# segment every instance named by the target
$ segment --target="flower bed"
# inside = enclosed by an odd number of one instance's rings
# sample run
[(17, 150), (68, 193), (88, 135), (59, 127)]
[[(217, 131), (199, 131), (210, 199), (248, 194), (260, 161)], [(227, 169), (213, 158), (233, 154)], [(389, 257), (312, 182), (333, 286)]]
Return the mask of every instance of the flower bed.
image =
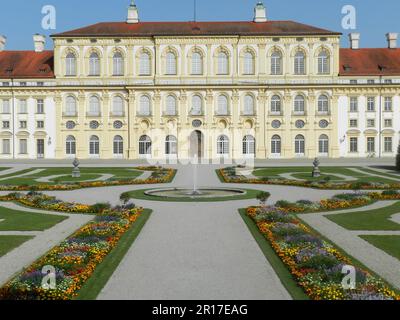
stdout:
[(335, 190), (379, 190), (400, 189), (400, 183), (392, 183), (392, 184), (376, 182), (346, 182), (342, 183), (340, 182), (336, 183), (327, 181), (306, 181), (286, 179), (262, 179), (252, 178), (250, 179), (242, 175), (237, 175), (235, 168), (230, 167), (230, 168), (219, 169), (218, 174), (224, 182), (229, 183), (255, 184), (276, 185), (280, 185), (302, 187), (312, 188), (316, 189)]
[(11, 193), (5, 196), (0, 196), (0, 201), (5, 202), (17, 202), (22, 205), (29, 207), (50, 211), (55, 211), (69, 213), (92, 214), (98, 213), (96, 206), (84, 205), (84, 204), (64, 202), (55, 198), (55, 197), (46, 195), (36, 192), (29, 192), (28, 194), (16, 193)]
[(75, 182), (60, 184), (51, 185), (51, 184), (23, 185), (0, 185), (0, 191), (27, 191), (31, 190), (42, 191), (62, 191), (75, 190), (85, 188), (89, 188), (106, 187), (124, 185), (156, 184), (167, 183), (171, 182), (174, 177), (176, 173), (176, 170), (167, 168), (155, 167), (136, 167), (135, 170), (148, 171), (153, 171), (150, 177), (146, 179), (140, 179), (130, 178), (126, 179), (102, 181), (82, 182)]
[(353, 265), (351, 261), (337, 250), (334, 246), (323, 239), (312, 231), (292, 214), (286, 212), (277, 207), (268, 207), (258, 208), (252, 207), (247, 209), (247, 213), (257, 225), (260, 231), (270, 243), (276, 253), (287, 267), (297, 283), (311, 299), (316, 300), (400, 300), (400, 296), (388, 287), (383, 281), (364, 270), (356, 267), (356, 289), (344, 289), (342, 285), (343, 274), (341, 269), (346, 265)]
[[(111, 251), (115, 247), (122, 236), (133, 224), (144, 210), (140, 208), (117, 207), (117, 208), (106, 210), (96, 216), (94, 220), (85, 225), (68, 238), (30, 266), (20, 274), (7, 283), (4, 287), (0, 289), (0, 300), (68, 300), (74, 298), (80, 289), (92, 274), (96, 268)], [(47, 289), (42, 288), (42, 282), (43, 276), (42, 271), (43, 267), (48, 265), (55, 267), (56, 289)]]

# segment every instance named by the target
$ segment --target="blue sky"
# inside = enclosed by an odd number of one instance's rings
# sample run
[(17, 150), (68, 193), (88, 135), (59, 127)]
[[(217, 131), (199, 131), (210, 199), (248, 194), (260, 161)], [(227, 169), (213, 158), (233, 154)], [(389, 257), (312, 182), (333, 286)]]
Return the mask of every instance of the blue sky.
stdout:
[[(0, 15), (0, 33), (8, 37), (6, 49), (11, 50), (29, 50), (33, 48), (32, 37), (33, 33), (51, 34), (73, 29), (98, 22), (107, 21), (121, 21), (126, 19), (126, 8), (131, 0), (2, 0)], [(268, 13), (268, 18), (272, 20), (293, 20), (341, 32), (345, 35), (351, 31), (342, 29), (341, 23), (342, 19), (341, 8), (348, 4), (355, 6), (357, 12), (357, 32), (361, 32), (361, 47), (386, 47), (385, 33), (390, 32), (400, 32), (400, 24), (398, 16), (400, 9), (400, 1), (394, 0), (264, 0)], [(251, 20), (253, 16), (253, 9), (257, 0), (197, 0), (197, 21), (227, 20)], [(193, 20), (193, 0), (135, 0), (140, 11), (140, 18), (144, 21), (184, 21)], [(41, 23), (43, 17), (41, 10), (44, 5), (52, 5), (56, 8), (57, 16), (57, 30), (42, 30)], [(342, 38), (342, 46), (348, 46), (347, 36)], [(52, 49), (52, 42), (48, 41), (47, 48)]]

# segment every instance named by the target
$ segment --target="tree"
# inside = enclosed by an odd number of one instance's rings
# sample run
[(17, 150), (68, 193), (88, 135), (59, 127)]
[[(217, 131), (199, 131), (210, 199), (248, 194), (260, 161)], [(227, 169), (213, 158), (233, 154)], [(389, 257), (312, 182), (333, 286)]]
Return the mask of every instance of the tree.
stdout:
[(271, 194), (268, 192), (261, 192), (257, 194), (256, 199), (259, 200), (261, 205), (265, 205), (268, 199), (270, 198)]
[(396, 157), (396, 170), (399, 171), (400, 171), (400, 142), (399, 144)]

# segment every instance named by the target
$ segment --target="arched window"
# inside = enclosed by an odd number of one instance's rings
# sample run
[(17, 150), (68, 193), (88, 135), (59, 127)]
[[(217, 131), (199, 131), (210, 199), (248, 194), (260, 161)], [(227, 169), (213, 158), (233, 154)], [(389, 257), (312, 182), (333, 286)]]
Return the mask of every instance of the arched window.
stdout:
[(123, 144), (123, 138), (120, 136), (118, 135), (114, 137), (113, 142), (113, 154), (116, 155), (123, 155), (124, 151)]
[(281, 153), (281, 137), (278, 135), (274, 135), (271, 140), (271, 153), (276, 155), (280, 155)]
[(166, 138), (165, 145), (165, 154), (170, 155), (176, 155), (177, 153), (177, 139), (176, 137), (172, 135), (168, 135)]
[(294, 60), (294, 74), (299, 75), (304, 75), (305, 73), (305, 55), (302, 51), (298, 51), (295, 55)]
[(74, 136), (68, 136), (66, 140), (66, 154), (69, 155), (75, 155), (76, 153), (76, 140)]
[(248, 135), (243, 138), (243, 154), (246, 155), (255, 155), (255, 139), (253, 136), (249, 135)]
[(151, 61), (150, 56), (147, 52), (143, 52), (140, 54), (139, 71), (140, 75), (146, 76), (151, 74)]
[(145, 135), (143, 136), (141, 136), (139, 140), (139, 154), (142, 155), (151, 155), (152, 142), (149, 136)]
[(66, 76), (76, 76), (77, 70), (76, 66), (77, 66), (76, 58), (75, 54), (71, 53), (68, 53), (66, 57)]
[(90, 137), (89, 146), (89, 154), (93, 156), (94, 154), (95, 156), (99, 155), (99, 138), (96, 136), (94, 135)]
[(329, 100), (327, 96), (325, 95), (321, 95), (318, 99), (318, 112), (321, 113), (328, 113), (329, 111)]
[(91, 96), (89, 100), (89, 116), (99, 116), (100, 114), (100, 99), (96, 96)]
[(229, 139), (226, 135), (222, 135), (218, 137), (217, 142), (217, 154), (220, 155), (228, 155), (229, 153)]
[(272, 53), (271, 58), (271, 75), (281, 75), (282, 73), (282, 54), (278, 51), (276, 51)]
[(68, 96), (66, 99), (66, 104), (65, 115), (68, 116), (76, 116), (77, 112), (77, 105), (75, 97), (71, 96)]
[(295, 153), (299, 155), (304, 155), (305, 153), (305, 139), (303, 135), (297, 135), (295, 138)]
[(100, 116), (100, 99), (96, 96), (91, 96), (89, 100), (89, 110), (88, 115), (91, 116)]
[(249, 95), (246, 95), (244, 99), (244, 115), (254, 115), (255, 111), (255, 105), (253, 96)]
[(192, 55), (192, 69), (191, 71), (192, 75), (199, 75), (203, 74), (203, 59), (201, 53), (197, 52), (194, 52)]
[(254, 59), (254, 55), (250, 52), (245, 52), (244, 56), (243, 67), (243, 73), (246, 75), (251, 75), (255, 73)]
[(92, 52), (89, 58), (89, 76), (99, 76), (100, 74), (100, 60), (98, 55), (96, 52)]
[(303, 96), (302, 95), (298, 95), (295, 97), (294, 104), (294, 112), (300, 114), (304, 114), (305, 110), (305, 100)]
[(224, 52), (220, 52), (218, 55), (218, 63), (217, 70), (219, 75), (228, 75), (229, 73), (229, 66), (228, 55)]
[(176, 114), (177, 106), (177, 102), (175, 97), (171, 95), (169, 95), (166, 100), (166, 115), (171, 116), (177, 115)]
[(120, 52), (116, 52), (113, 57), (113, 75), (116, 76), (122, 76), (124, 73), (124, 60), (123, 56)]
[(329, 150), (329, 139), (327, 135), (321, 135), (319, 138), (319, 143), (318, 141), (319, 149), (319, 153), (324, 155), (328, 154)]
[(192, 98), (192, 102), (191, 115), (202, 115), (203, 103), (202, 98), (198, 95), (194, 95)]
[(140, 98), (139, 115), (144, 116), (150, 116), (151, 114), (151, 103), (150, 98), (146, 95), (142, 95)]
[(271, 112), (273, 113), (280, 114), (282, 111), (282, 107), (281, 100), (280, 96), (276, 95), (274, 95), (271, 99)]
[(166, 55), (166, 74), (169, 75), (176, 75), (177, 73), (177, 60), (176, 55), (172, 52), (168, 52)]
[(112, 114), (115, 116), (123, 116), (124, 114), (124, 102), (122, 97), (118, 96), (114, 96), (113, 99)]
[(226, 96), (224, 95), (220, 95), (218, 98), (218, 104), (217, 111), (217, 115), (227, 115), (228, 113), (228, 100)]
[(329, 74), (330, 70), (330, 62), (329, 53), (325, 50), (324, 50), (320, 52), (318, 56), (318, 73), (321, 74)]

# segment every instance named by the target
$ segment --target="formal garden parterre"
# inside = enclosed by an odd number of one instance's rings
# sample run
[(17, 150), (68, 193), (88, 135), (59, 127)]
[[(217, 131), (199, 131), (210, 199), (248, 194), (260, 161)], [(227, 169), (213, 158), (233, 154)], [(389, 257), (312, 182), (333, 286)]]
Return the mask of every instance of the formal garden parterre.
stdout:
[[(0, 289), (0, 299), (13, 300), (61, 300), (72, 299), (77, 296), (80, 289), (91, 276), (97, 267), (117, 245), (122, 236), (126, 233), (144, 212), (144, 208), (137, 208), (132, 204), (125, 204), (111, 208), (107, 206), (87, 206), (62, 202), (32, 191), (29, 195), (22, 195), (12, 194), (1, 199), (3, 201), (17, 201), (23, 204), (38, 208), (57, 208), (57, 211), (68, 212), (97, 213), (93, 220), (81, 228), (10, 281)], [(56, 268), (56, 289), (43, 289), (42, 284), (43, 276), (42, 271), (43, 267), (50, 265)]]
[[(117, 175), (103, 181), (80, 181), (81, 178), (71, 178), (71, 169), (63, 168), (48, 168), (43, 171), (32, 176), (28, 175), (19, 178), (17, 173), (10, 175), (9, 180), (7, 176), (0, 176), (0, 191), (27, 191), (31, 190), (44, 191), (62, 191), (75, 190), (85, 188), (110, 187), (114, 186), (125, 185), (156, 184), (168, 183), (172, 181), (176, 173), (174, 169), (152, 166), (145, 167), (135, 167), (131, 169), (109, 168), (84, 168), (80, 170), (89, 171), (92, 179), (93, 175), (98, 176), (107, 172), (111, 174), (117, 173)], [(68, 181), (64, 182), (56, 179), (50, 182), (37, 182), (38, 177), (44, 177), (61, 172), (65, 176), (69, 176)], [(150, 176), (144, 179), (137, 178), (142, 172), (151, 172)], [(29, 169), (24, 173), (29, 173), (33, 169)], [(124, 170), (127, 176), (122, 175)]]
[[(312, 177), (312, 167), (297, 167), (259, 168), (255, 170), (239, 167), (229, 167), (216, 170), (217, 174), (222, 182), (240, 184), (252, 184), (275, 185), (291, 186), (330, 190), (381, 190), (400, 189), (400, 176), (394, 173), (383, 173), (376, 171), (373, 173), (369, 170), (362, 167), (321, 167), (321, 176), (317, 178)], [(358, 170), (362, 172), (350, 170), (352, 169)]]
[[(246, 211), (247, 215), (252, 218), (260, 231), (286, 266), (297, 283), (311, 299), (318, 300), (400, 300), (400, 295), (381, 279), (370, 272), (361, 267), (356, 267), (356, 288), (351, 290), (344, 289), (342, 285), (343, 274), (341, 269), (346, 265), (355, 265), (351, 258), (345, 255), (341, 251), (302, 222), (295, 214), (302, 212), (319, 212), (323, 206), (323, 211), (337, 210), (337, 205), (328, 209), (325, 205), (328, 200), (324, 200), (320, 202), (307, 202), (301, 201), (291, 204), (279, 202), (272, 206), (249, 207)], [(381, 195), (377, 193), (357, 194), (346, 194), (347, 200), (343, 201), (343, 194), (329, 200), (336, 203), (343, 202), (342, 207), (352, 207), (353, 201), (377, 201)], [(390, 199), (399, 199), (400, 195), (393, 192)], [(389, 194), (381, 197), (387, 200)]]

